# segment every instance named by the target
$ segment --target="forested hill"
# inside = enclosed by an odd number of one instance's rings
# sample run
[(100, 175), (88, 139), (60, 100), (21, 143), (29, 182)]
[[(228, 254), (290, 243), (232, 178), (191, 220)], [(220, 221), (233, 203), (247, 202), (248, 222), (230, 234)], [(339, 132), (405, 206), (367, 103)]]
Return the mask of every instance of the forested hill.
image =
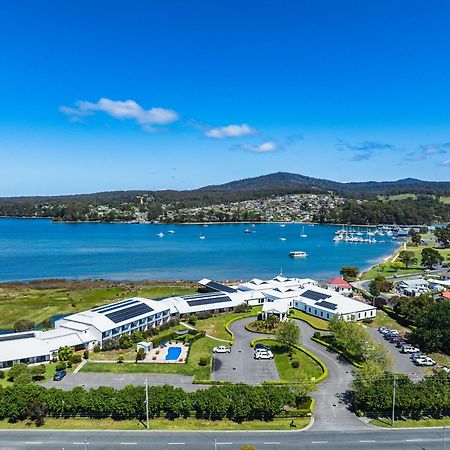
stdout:
[(378, 195), (389, 195), (409, 193), (418, 194), (425, 193), (443, 195), (450, 195), (450, 182), (441, 182), (425, 181), (412, 178), (408, 178), (395, 181), (391, 181), (377, 182), (373, 181), (363, 182), (353, 182), (345, 183), (322, 179), (284, 172), (280, 172), (252, 178), (243, 179), (219, 185), (209, 185), (200, 189), (207, 192), (216, 191), (248, 191), (255, 190), (274, 191), (278, 190), (283, 191), (303, 191), (308, 190), (315, 191), (333, 191), (340, 194), (357, 195), (373, 194)]

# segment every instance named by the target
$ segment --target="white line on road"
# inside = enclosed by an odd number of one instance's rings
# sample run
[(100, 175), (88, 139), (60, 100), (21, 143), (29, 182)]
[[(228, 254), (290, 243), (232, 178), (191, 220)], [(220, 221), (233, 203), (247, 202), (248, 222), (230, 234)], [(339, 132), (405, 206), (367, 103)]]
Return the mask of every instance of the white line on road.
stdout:
[(135, 442), (124, 442), (120, 443), (120, 445), (137, 445), (137, 443)]
[(267, 445), (280, 445), (280, 442), (265, 442), (262, 444)]
[(405, 442), (419, 442), (424, 440), (422, 439), (409, 439), (405, 440)]
[(41, 441), (27, 441), (29, 442), (24, 442), (28, 445), (41, 445), (44, 443)]
[(328, 441), (312, 441), (312, 444), (323, 444), (328, 443)]
[(377, 441), (375, 440), (361, 440), (358, 442), (363, 443), (373, 443)]
[(234, 443), (230, 442), (216, 442), (216, 445), (231, 445)]
[(88, 442), (73, 442), (72, 445), (90, 445), (90, 443)]
[(169, 442), (168, 445), (185, 445), (185, 443), (183, 442)]

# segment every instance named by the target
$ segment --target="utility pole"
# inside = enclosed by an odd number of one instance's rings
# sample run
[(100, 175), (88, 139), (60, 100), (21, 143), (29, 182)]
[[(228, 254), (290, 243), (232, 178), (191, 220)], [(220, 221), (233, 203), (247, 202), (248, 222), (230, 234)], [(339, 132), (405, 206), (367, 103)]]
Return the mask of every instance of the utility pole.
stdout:
[(148, 430), (149, 428), (149, 408), (148, 389), (148, 380), (146, 377), (145, 382), (145, 388), (146, 414), (146, 426)]
[(395, 423), (395, 411), (396, 393), (396, 374), (393, 374), (393, 392), (392, 411), (392, 427), (394, 427)]

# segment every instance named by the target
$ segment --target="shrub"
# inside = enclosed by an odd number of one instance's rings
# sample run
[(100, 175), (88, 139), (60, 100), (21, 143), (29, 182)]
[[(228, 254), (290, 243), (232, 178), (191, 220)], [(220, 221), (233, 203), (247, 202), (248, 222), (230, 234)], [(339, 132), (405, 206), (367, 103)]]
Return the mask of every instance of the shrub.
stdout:
[(84, 350), (83, 354), (83, 358), (86, 360), (89, 359), (89, 350), (85, 349), (87, 350)]
[(251, 308), (248, 304), (244, 303), (242, 303), (235, 308), (235, 312), (238, 313), (245, 313), (250, 311), (251, 309)]
[(40, 365), (29, 367), (29, 370), (32, 380), (35, 381), (43, 380), (45, 376), (46, 369), (44, 364), (40, 364)]
[(169, 329), (170, 327), (169, 323), (168, 322), (164, 322), (166, 323), (161, 324), (159, 328), (161, 332), (162, 331), (165, 331)]
[(27, 365), (25, 364), (19, 363), (21, 364), (16, 364), (12, 366), (10, 370), (8, 372), (8, 380), (11, 381), (15, 381), (21, 374), (28, 373), (29, 370)]
[(76, 364), (80, 363), (82, 359), (81, 355), (77, 354), (73, 354), (70, 358), (69, 360), (72, 364)]
[(119, 354), (118, 357), (118, 361), (116, 362), (120, 363), (123, 363), (124, 361), (124, 356), (123, 354)]
[(202, 366), (207, 366), (209, 362), (209, 357), (205, 356), (201, 356), (203, 357), (200, 357), (199, 361), (199, 365)]
[(188, 323), (193, 326), (195, 326), (197, 322), (198, 319), (196, 315), (194, 314), (193, 314), (189, 316)]
[(371, 324), (373, 323), (373, 319), (369, 318), (366, 318), (361, 321), (365, 324)]
[(321, 333), (317, 331), (316, 330), (313, 334), (313, 338), (318, 339), (322, 338), (321, 337)]
[(67, 366), (66, 362), (58, 362), (55, 367), (55, 369), (56, 371), (61, 370), (63, 370), (67, 368)]
[(169, 325), (169, 327), (173, 327), (174, 326), (179, 325), (180, 321), (181, 320), (177, 317), (173, 318), (172, 318), (167, 322)]
[(145, 359), (146, 353), (145, 355), (145, 351), (142, 347), (137, 351), (136, 355), (136, 359), (135, 362), (141, 361)]
[(126, 334), (123, 335), (119, 337), (119, 345), (121, 349), (128, 349), (132, 347), (133, 345), (133, 341), (131, 336)]
[(29, 331), (33, 330), (35, 326), (35, 322), (31, 320), (25, 319), (21, 319), (14, 324), (14, 331), (17, 332), (22, 332)]
[(99, 344), (98, 344), (94, 346), (94, 350), (92, 350), (96, 353), (99, 353), (101, 349), (101, 348)]
[(120, 345), (118, 340), (115, 339), (111, 339), (104, 342), (103, 342), (102, 346), (102, 350), (105, 351), (114, 350), (119, 349)]
[(6, 378), (5, 377), (5, 372), (4, 371), (0, 371), (0, 379)]
[(67, 364), (67, 368), (72, 368), (73, 364), (72, 361), (68, 361)]
[(58, 357), (60, 361), (66, 361), (70, 360), (70, 359), (73, 354), (73, 348), (68, 346), (64, 346), (64, 347), (59, 348), (58, 353)]
[(299, 368), (300, 364), (300, 362), (298, 360), (294, 359), (293, 361), (292, 359), (291, 366), (296, 369)]

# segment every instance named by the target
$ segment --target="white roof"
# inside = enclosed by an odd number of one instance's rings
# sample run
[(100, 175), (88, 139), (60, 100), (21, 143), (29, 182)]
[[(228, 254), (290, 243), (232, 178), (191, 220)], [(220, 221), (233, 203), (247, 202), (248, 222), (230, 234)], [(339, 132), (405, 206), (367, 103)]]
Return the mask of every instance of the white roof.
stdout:
[[(308, 306), (314, 307), (334, 314), (345, 315), (372, 310), (377, 308), (354, 299), (345, 296), (333, 291), (315, 286), (308, 286), (307, 288), (303, 289), (295, 300), (300, 301)], [(310, 292), (320, 294), (316, 298), (307, 298), (316, 296)]]
[(430, 283), (427, 280), (420, 278), (416, 279), (410, 280), (403, 280), (398, 282), (397, 285), (398, 286), (406, 287), (410, 288), (414, 288), (426, 286)]
[[(145, 317), (153, 315), (169, 309), (162, 301), (157, 301), (149, 299), (136, 297), (126, 299), (107, 305), (71, 315), (63, 318), (56, 323), (57, 327), (63, 327), (73, 329), (79, 331), (87, 330), (88, 326), (92, 326), (101, 332), (109, 330)], [(153, 310), (116, 323), (105, 315), (112, 312), (110, 308), (117, 306), (114, 312), (126, 309), (131, 306), (130, 302), (135, 302), (131, 305), (146, 304)]]
[(280, 314), (287, 314), (289, 311), (289, 301), (285, 299), (282, 299), (271, 302), (266, 302), (264, 303), (262, 308), (262, 312)]
[(96, 339), (91, 333), (87, 331), (83, 332), (76, 332), (66, 328), (55, 328), (57, 329), (41, 332), (37, 332), (36, 337), (46, 342), (51, 350), (51, 351), (55, 351), (61, 347), (68, 346), (75, 346), (87, 343), (92, 341)]
[(7, 335), (2, 335), (2, 337), (10, 336), (15, 338), (21, 335), (29, 334), (31, 337), (15, 339), (8, 341), (4, 341), (0, 342), (0, 361), (6, 361), (17, 360), (40, 356), (50, 355), (50, 349), (47, 343), (44, 341), (35, 337), (35, 332), (29, 333), (14, 333)]
[(263, 280), (256, 278), (253, 279), (248, 282), (242, 283), (238, 285), (238, 289), (244, 291), (253, 290), (260, 291), (264, 292), (269, 290), (274, 289), (300, 288), (306, 285), (317, 285), (318, 283), (314, 280), (307, 278), (299, 279), (301, 278), (288, 278), (280, 275), (270, 280)]

